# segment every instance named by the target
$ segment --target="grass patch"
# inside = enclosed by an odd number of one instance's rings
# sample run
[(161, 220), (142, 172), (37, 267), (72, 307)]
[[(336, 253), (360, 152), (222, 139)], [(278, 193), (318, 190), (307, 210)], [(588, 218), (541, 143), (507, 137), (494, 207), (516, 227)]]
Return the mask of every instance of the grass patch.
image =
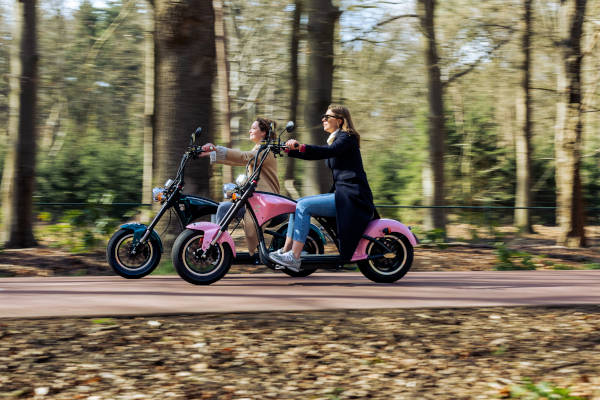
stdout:
[(535, 383), (528, 379), (525, 379), (521, 385), (512, 385), (510, 392), (510, 398), (528, 400), (540, 400), (544, 399), (549, 400), (585, 400), (584, 398), (570, 395), (570, 389), (557, 387), (545, 382)]
[(111, 318), (96, 318), (98, 319), (93, 319), (91, 322), (94, 324), (107, 325), (115, 323), (113, 322), (115, 321)]
[(555, 270), (569, 270), (576, 269), (568, 265), (562, 264), (554, 264), (552, 268)]
[(600, 269), (600, 263), (588, 263), (590, 264), (585, 264), (584, 267), (586, 269), (595, 270)]
[(152, 273), (152, 275), (171, 275), (176, 274), (173, 264), (171, 260), (162, 260), (159, 264), (159, 265)]

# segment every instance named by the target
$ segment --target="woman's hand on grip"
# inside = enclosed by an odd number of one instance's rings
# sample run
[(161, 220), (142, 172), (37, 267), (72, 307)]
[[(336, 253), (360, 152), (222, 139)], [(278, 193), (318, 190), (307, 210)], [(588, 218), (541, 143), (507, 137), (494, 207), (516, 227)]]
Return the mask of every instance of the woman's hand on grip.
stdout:
[(210, 143), (206, 143), (201, 147), (203, 151), (204, 152), (199, 155), (201, 157), (206, 157), (210, 155), (210, 151), (211, 152), (216, 150), (216, 146), (214, 144)]
[(300, 148), (300, 144), (297, 140), (293, 139), (289, 139), (285, 144), (286, 147), (290, 150), (296, 150)]

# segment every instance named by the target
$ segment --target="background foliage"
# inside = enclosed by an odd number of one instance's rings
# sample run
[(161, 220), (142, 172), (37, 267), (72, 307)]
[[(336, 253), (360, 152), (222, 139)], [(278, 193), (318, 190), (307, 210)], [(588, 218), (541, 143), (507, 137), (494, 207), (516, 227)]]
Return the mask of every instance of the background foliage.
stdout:
[[(148, 7), (142, 0), (68, 3), (58, 0), (41, 0), (40, 5), (40, 77), (39, 120), (40, 132), (36, 202), (141, 202), (143, 110), (143, 19)], [(517, 55), (520, 1), (451, 0), (438, 3), (436, 22), (445, 92), (448, 139), (446, 156), (447, 204), (513, 206), (516, 177), (514, 147), (516, 89), (519, 81)], [(421, 173), (426, 158), (427, 88), (418, 21), (410, 17), (391, 20), (393, 16), (415, 13), (414, 1), (397, 2), (340, 0), (335, 4), (342, 10), (336, 35), (333, 99), (350, 107), (355, 124), (362, 135), (362, 154), (377, 204), (422, 205)], [(248, 149), (247, 130), (255, 115), (269, 116), (284, 124), (288, 118), (290, 97), (289, 46), (294, 2), (230, 0), (224, 2), (231, 90), (230, 95), (234, 124), (233, 145)], [(533, 184), (535, 206), (551, 206), (555, 204), (553, 135), (556, 106), (555, 46), (557, 0), (534, 1), (533, 68)], [(584, 77), (588, 111), (585, 116), (583, 176), (587, 207), (600, 207), (600, 117), (597, 86), (600, 46), (595, 44), (584, 57)], [(10, 5), (5, 1), (0, 4), (0, 76), (8, 75), (8, 46), (10, 39)], [(584, 47), (590, 46), (600, 23), (598, 2), (591, 2), (585, 26)], [(6, 135), (8, 81), (0, 78), (0, 135)], [(382, 213), (418, 225), (421, 217), (419, 210), (386, 208)], [(300, 77), (305, 75), (307, 57), (304, 41), (299, 49)], [(553, 213), (536, 211), (533, 222), (554, 223)], [(298, 163), (296, 187), (302, 188), (302, 163)], [(122, 218), (127, 209), (113, 208), (112, 217)], [(501, 210), (496, 217), (510, 223), (511, 216)], [(297, 120), (299, 137), (305, 136), (306, 128)], [(60, 210), (50, 209), (51, 219), (60, 219)], [(0, 159), (5, 154), (4, 142), (0, 140)], [(301, 105), (303, 100), (305, 82), (301, 82)], [(592, 213), (592, 223), (598, 220), (597, 213)], [(302, 17), (303, 30), (308, 20)]]

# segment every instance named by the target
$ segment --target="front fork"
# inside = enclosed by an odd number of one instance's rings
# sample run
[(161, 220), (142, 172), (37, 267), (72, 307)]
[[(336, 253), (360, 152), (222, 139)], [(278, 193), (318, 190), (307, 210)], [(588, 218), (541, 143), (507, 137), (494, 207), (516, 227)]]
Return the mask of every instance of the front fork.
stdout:
[[(169, 208), (173, 206), (172, 202), (174, 201), (174, 194), (169, 198), (167, 199), (153, 219), (144, 231), (140, 230), (134, 232), (133, 242), (130, 251), (130, 255), (134, 255), (138, 252), (139, 247), (146, 243), (152, 233), (154, 228)], [(181, 220), (181, 218), (178, 212), (178, 216)]]

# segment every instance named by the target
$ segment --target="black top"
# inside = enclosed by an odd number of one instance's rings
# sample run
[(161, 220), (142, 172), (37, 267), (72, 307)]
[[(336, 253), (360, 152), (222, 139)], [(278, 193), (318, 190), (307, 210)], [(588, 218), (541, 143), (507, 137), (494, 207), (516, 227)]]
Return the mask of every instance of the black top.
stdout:
[(327, 166), (333, 171), (333, 185), (331, 191), (335, 193), (336, 216), (340, 255), (345, 260), (350, 260), (367, 225), (376, 215), (372, 193), (368, 183), (366, 174), (364, 170), (357, 137), (343, 131), (338, 131), (332, 144), (327, 146), (306, 145), (303, 153), (296, 150), (288, 152), (288, 156), (308, 160), (315, 160), (326, 159)]

